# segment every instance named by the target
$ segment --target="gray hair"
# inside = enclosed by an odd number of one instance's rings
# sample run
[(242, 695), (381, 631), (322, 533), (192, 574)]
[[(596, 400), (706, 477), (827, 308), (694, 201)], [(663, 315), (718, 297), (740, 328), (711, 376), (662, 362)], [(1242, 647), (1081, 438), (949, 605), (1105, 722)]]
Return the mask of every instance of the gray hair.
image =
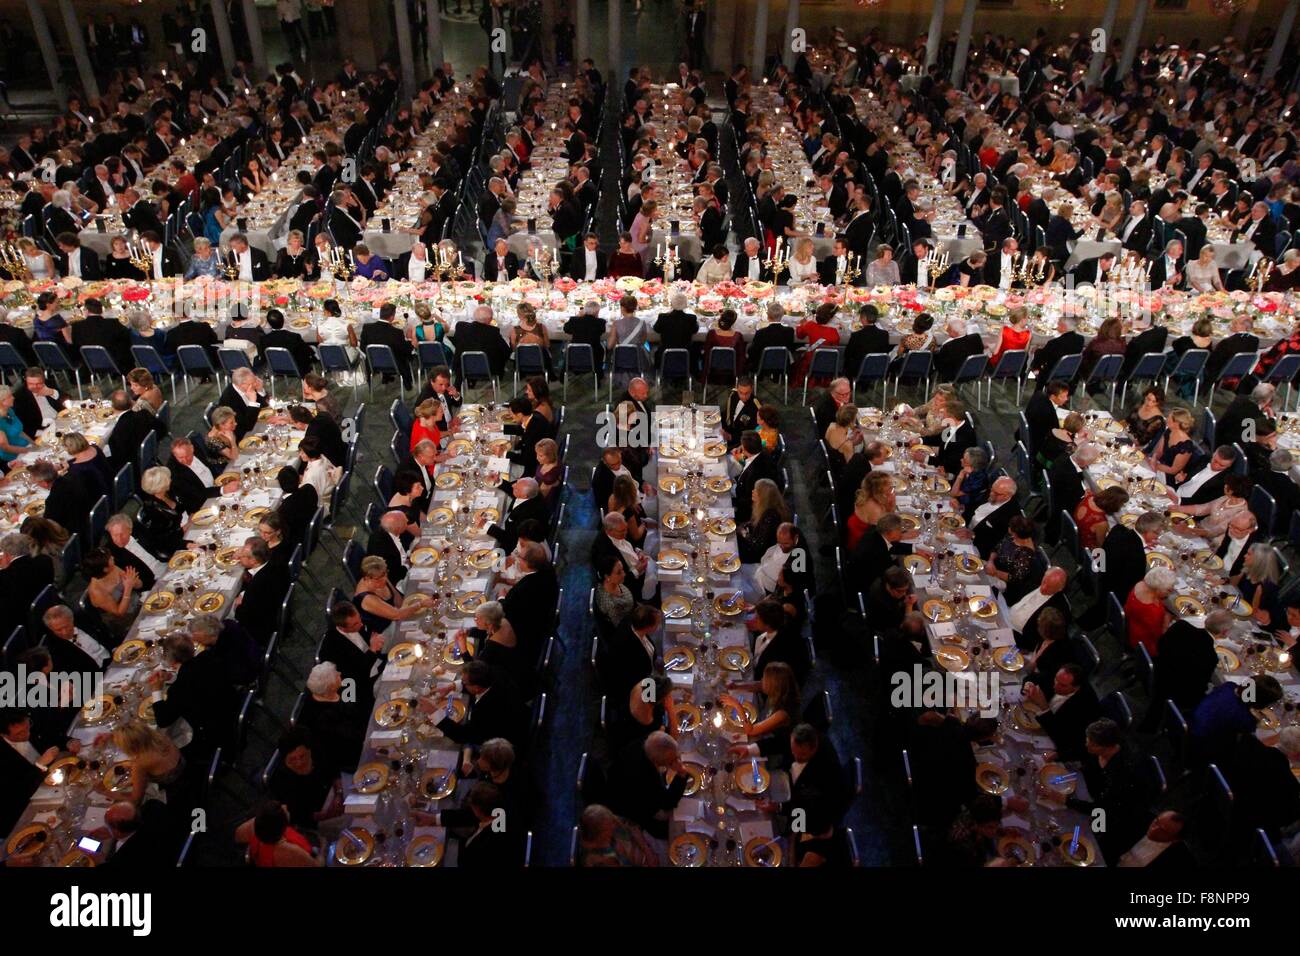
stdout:
[(523, 493), (522, 497), (526, 500), (533, 498), (538, 494), (539, 488), (538, 482), (535, 479), (526, 477), (518, 479), (515, 483)]
[(332, 690), (340, 680), (340, 674), (334, 662), (323, 661), (312, 668), (306, 680), (306, 689), (313, 694), (320, 694)]
[(48, 626), (59, 620), (66, 620), (75, 619), (74, 612), (66, 605), (59, 604), (52, 606), (45, 611), (42, 617), (42, 621)]
[(1155, 511), (1147, 511), (1138, 516), (1134, 526), (1136, 531), (1141, 535), (1151, 532), (1162, 532), (1166, 526), (1166, 520), (1163, 514)]
[(774, 322), (779, 321), (785, 316), (786, 311), (781, 303), (774, 301), (770, 301), (767, 307), (767, 319)]
[(192, 619), (189, 624), (189, 630), (191, 634), (197, 632), (210, 637), (215, 637), (220, 634), (222, 627), (222, 620), (213, 614), (202, 614)]
[(652, 763), (660, 764), (676, 759), (679, 753), (678, 746), (673, 737), (662, 731), (655, 731), (646, 738), (644, 745), (644, 752)]
[(582, 311), (584, 315), (594, 316), (598, 316), (601, 309), (601, 304), (598, 300), (592, 299), (584, 303)]
[(1276, 553), (1272, 545), (1260, 542), (1252, 545), (1248, 550), (1244, 564), (1245, 574), (1252, 584), (1261, 584), (1267, 582), (1276, 584), (1280, 579), (1281, 575)]
[(15, 532), (0, 538), (0, 551), (12, 558), (31, 555), (33, 548), (33, 542), (28, 535)]
[(689, 303), (689, 300), (685, 293), (679, 291), (674, 291), (670, 296), (669, 303), (671, 310), (684, 310)]
[(606, 531), (620, 530), (626, 528), (626, 520), (623, 515), (617, 512), (611, 512), (602, 519), (602, 527)]
[(490, 629), (498, 627), (504, 618), (504, 611), (500, 602), (496, 601), (488, 601), (480, 605), (475, 611), (475, 617), (486, 620)]
[(126, 514), (119, 513), (110, 517), (106, 523), (106, 528), (110, 529), (116, 527), (125, 527), (129, 532), (133, 527), (133, 520)]
[(1085, 466), (1089, 465), (1098, 460), (1101, 455), (1101, 448), (1095, 444), (1090, 442), (1086, 442), (1078, 446), (1073, 456), (1076, 461)]
[(252, 369), (246, 368), (238, 368), (232, 373), (231, 378), (232, 383), (237, 386), (243, 386), (257, 376)]
[(141, 477), (141, 490), (148, 494), (153, 495), (164, 493), (171, 487), (171, 473), (166, 467), (156, 466), (146, 470)]
[(1276, 389), (1274, 385), (1266, 382), (1260, 382), (1251, 392), (1251, 401), (1262, 407), (1270, 402), (1275, 397)]
[(1294, 464), (1294, 457), (1290, 451), (1286, 449), (1279, 448), (1272, 452), (1269, 459), (1271, 469), (1276, 472), (1289, 472)]
[(965, 454), (969, 461), (972, 468), (976, 470), (981, 470), (987, 467), (989, 460), (988, 453), (982, 447), (976, 446), (972, 446), (966, 449)]
[(1229, 631), (1235, 622), (1234, 615), (1228, 610), (1220, 608), (1211, 611), (1206, 617), (1204, 627), (1207, 632), (1216, 637), (1224, 634)]
[(1177, 584), (1177, 578), (1174, 572), (1168, 568), (1156, 567), (1148, 571), (1143, 578), (1143, 582), (1154, 591), (1165, 593), (1173, 591)]

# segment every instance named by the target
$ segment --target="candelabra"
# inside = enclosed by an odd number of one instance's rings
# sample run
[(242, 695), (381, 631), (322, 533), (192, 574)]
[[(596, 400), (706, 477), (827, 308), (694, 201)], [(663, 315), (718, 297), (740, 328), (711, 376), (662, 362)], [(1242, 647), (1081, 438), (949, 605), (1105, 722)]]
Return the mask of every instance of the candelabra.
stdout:
[(770, 271), (773, 283), (779, 282), (780, 275), (784, 271), (788, 271), (790, 253), (788, 247), (783, 250), (784, 239), (778, 238), (771, 254), (764, 264)]
[(142, 271), (147, 278), (152, 278), (153, 256), (143, 244), (136, 242), (127, 242), (130, 260), (133, 266)]
[(657, 254), (653, 261), (662, 268), (664, 281), (669, 284), (675, 279), (680, 263), (680, 253), (670, 245), (657, 247)]
[(1037, 259), (1019, 254), (1013, 256), (1012, 275), (1013, 282), (1017, 281), (1028, 287), (1042, 284), (1046, 277), (1048, 265), (1048, 259)]
[(30, 280), (33, 276), (22, 252), (12, 243), (0, 244), (0, 267), (15, 280)]
[(465, 273), (462, 256), (458, 251), (453, 255), (450, 250), (440, 247), (436, 249), (437, 254), (434, 262), (433, 269), (440, 282), (452, 278), (459, 278)]
[(322, 267), (322, 272), (327, 270), (338, 280), (347, 282), (355, 272), (355, 260), (350, 252), (346, 252), (340, 248), (334, 247), (329, 250)]
[(1249, 286), (1253, 292), (1262, 292), (1275, 266), (1274, 260), (1265, 257), (1256, 261), (1247, 280)]
[(544, 285), (548, 285), (557, 273), (557, 267), (548, 249), (536, 249), (533, 255), (528, 262), (532, 271)]
[(836, 285), (849, 285), (862, 274), (861, 263), (861, 256), (856, 256), (850, 253), (845, 256), (845, 263), (843, 267), (837, 271)]
[(936, 286), (938, 278), (946, 272), (950, 264), (950, 254), (946, 251), (931, 251), (922, 261), (926, 266), (926, 272), (931, 290)]

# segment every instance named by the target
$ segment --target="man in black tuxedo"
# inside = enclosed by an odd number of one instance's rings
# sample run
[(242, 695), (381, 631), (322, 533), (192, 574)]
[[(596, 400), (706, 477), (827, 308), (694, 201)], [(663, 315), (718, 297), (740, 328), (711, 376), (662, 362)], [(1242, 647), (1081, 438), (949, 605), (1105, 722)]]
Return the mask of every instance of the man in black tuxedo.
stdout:
[(1241, 230), (1241, 238), (1252, 243), (1260, 255), (1270, 258), (1275, 256), (1277, 228), (1267, 203), (1260, 201), (1252, 205), (1250, 217), (1245, 222)]
[(866, 303), (859, 309), (859, 317), (862, 327), (850, 335), (844, 354), (844, 369), (850, 377), (856, 377), (861, 367), (862, 360), (869, 354), (888, 354), (892, 351), (888, 332), (876, 325), (880, 313), (876, 306)]
[(49, 652), (54, 670), (67, 673), (91, 673), (104, 670), (111, 661), (106, 635), (90, 633), (88, 629), (79, 628), (74, 611), (65, 605), (56, 605), (47, 609), (42, 617), (44, 628), (43, 645)]
[(520, 264), (517, 256), (509, 250), (509, 242), (503, 238), (495, 241), (493, 252), (486, 257), (483, 269), (483, 277), (485, 281), (498, 282), (507, 282), (517, 277), (520, 269)]
[(277, 474), (277, 482), (285, 496), (281, 498), (277, 511), (286, 526), (285, 539), (292, 544), (297, 544), (303, 541), (307, 528), (319, 507), (318, 495), (314, 486), (310, 484), (302, 484), (297, 469), (285, 465)]
[(569, 318), (564, 325), (564, 330), (569, 336), (572, 343), (591, 345), (593, 361), (597, 371), (604, 365), (604, 342), (607, 330), (605, 320), (599, 316), (600, 305), (598, 301), (593, 300), (583, 304), (582, 312)]
[(298, 370), (300, 376), (305, 375), (313, 369), (315, 354), (299, 333), (284, 328), (285, 317), (282, 311), (274, 307), (266, 311), (265, 321), (270, 330), (263, 335), (258, 344), (258, 350), (262, 360), (266, 362), (266, 353), (269, 348), (280, 348), (288, 350)]
[[(171, 493), (184, 513), (192, 515), (203, 507), (206, 501), (222, 494), (224, 489), (217, 487), (210, 468), (196, 457), (195, 450), (190, 439), (179, 435), (171, 442), (171, 452), (166, 465), (171, 476)], [(232, 482), (225, 487), (231, 491), (236, 490), (237, 484)]]
[(864, 192), (856, 197), (853, 201), (849, 220), (839, 237), (843, 239), (849, 250), (856, 256), (863, 257), (867, 256), (874, 231), (874, 217), (871, 211), (869, 196)]
[(1152, 701), (1157, 715), (1163, 714), (1165, 700), (1173, 700), (1183, 714), (1190, 714), (1203, 698), (1218, 666), (1215, 640), (1228, 635), (1233, 623), (1231, 611), (1216, 609), (1207, 614), (1204, 627), (1197, 627), (1184, 620), (1176, 620), (1159, 639), (1153, 672)]
[(1015, 480), (1007, 476), (1002, 476), (994, 481), (990, 487), (988, 500), (977, 506), (973, 505), (965, 512), (966, 530), (979, 555), (987, 559), (1006, 536), (1008, 526), (1012, 518), (1023, 514), (1015, 499), (1017, 488)]
[(661, 365), (664, 352), (669, 349), (687, 349), (692, 371), (695, 365), (693, 338), (699, 330), (699, 324), (696, 316), (684, 310), (689, 301), (684, 294), (674, 292), (670, 298), (670, 311), (659, 314), (653, 329), (661, 338), (655, 355), (656, 367)]
[[(518, 752), (525, 750), (528, 740), (528, 712), (513, 686), (507, 680), (496, 681), (492, 667), (484, 661), (472, 660), (461, 669), (461, 681), (464, 691), (474, 698), (466, 720), (462, 724), (450, 716), (442, 716), (437, 725), (444, 735), (459, 744), (478, 746), (491, 739), (502, 738), (511, 743)], [(433, 714), (445, 714), (446, 707), (429, 697), (417, 701), (420, 709)]]
[(157, 799), (147, 799), (138, 806), (128, 801), (120, 801), (111, 805), (105, 812), (105, 827), (95, 832), (96, 838), (107, 837), (112, 846), (111, 852), (101, 847), (100, 854), (108, 853), (97, 866), (113, 871), (152, 872), (176, 865), (181, 842), (167, 806)]
[[(1123, 363), (1119, 381), (1124, 382), (1130, 378), (1144, 356), (1151, 353), (1164, 353), (1168, 337), (1168, 328), (1163, 325), (1154, 325), (1138, 332), (1129, 342), (1125, 350)], [(1139, 328), (1141, 323), (1150, 320), (1146, 319), (1135, 320), (1135, 328)]]
[(70, 533), (78, 533), (84, 529), (92, 506), (83, 484), (74, 475), (66, 473), (60, 475), (53, 464), (43, 461), (38, 461), (29, 466), (27, 474), (36, 486), (48, 490), (43, 517), (58, 524)]
[(217, 400), (217, 407), (227, 407), (234, 411), (236, 418), (236, 438), (241, 440), (256, 427), (261, 409), (269, 405), (269, 400), (264, 390), (263, 382), (250, 368), (240, 368), (233, 371), (229, 382)]
[(153, 205), (142, 197), (136, 188), (128, 188), (121, 193), (120, 204), (123, 210), (122, 217), (124, 226), (140, 234), (151, 232), (160, 235), (164, 232), (164, 228)]
[[(788, 818), (793, 818), (796, 811), (802, 810), (807, 821), (818, 821), (807, 832), (820, 833), (833, 826), (838, 826), (849, 804), (851, 797), (845, 774), (829, 736), (820, 734), (811, 724), (801, 723), (794, 727), (789, 737), (791, 789), (790, 798), (782, 805), (781, 813)], [(772, 744), (760, 740), (758, 747), (761, 753), (782, 752), (773, 750)]]
[(1267, 382), (1256, 385), (1249, 395), (1237, 393), (1220, 417), (1214, 432), (1216, 442), (1220, 444), (1240, 444), (1244, 446), (1257, 440), (1262, 431), (1261, 427), (1266, 421), (1272, 422), (1272, 401), (1276, 391), (1275, 387)]
[(1184, 258), (1184, 250), (1182, 242), (1176, 239), (1170, 239), (1165, 245), (1163, 253), (1151, 260), (1147, 278), (1151, 289), (1156, 290), (1167, 287), (1173, 289), (1182, 289), (1186, 287), (1186, 264)]
[[(1267, 538), (1259, 531), (1258, 520), (1251, 511), (1236, 513), (1230, 520), (1229, 527), (1220, 544), (1215, 550), (1215, 554), (1223, 560), (1225, 576), (1235, 579), (1242, 574), (1246, 558), (1251, 546)], [(1243, 480), (1234, 476), (1228, 478), (1225, 484), (1225, 495), (1234, 483)]]
[(748, 278), (758, 281), (771, 282), (771, 269), (764, 265), (759, 239), (751, 237), (745, 240), (742, 251), (735, 256), (733, 264), (732, 276), (733, 280), (738, 281)]
[[(1198, 470), (1189, 474), (1177, 486), (1177, 500), (1184, 504), (1204, 504), (1223, 496), (1225, 483), (1238, 457), (1237, 449), (1232, 444), (1223, 444), (1216, 448), (1207, 464)], [(1173, 476), (1175, 480), (1181, 476)]]
[(190, 318), (179, 322), (166, 333), (166, 350), (174, 355), (179, 347), (189, 345), (198, 345), (204, 347), (212, 364), (217, 367), (217, 352), (220, 342), (212, 325), (198, 318)]
[(1258, 352), (1260, 348), (1260, 339), (1251, 331), (1252, 321), (1249, 316), (1238, 316), (1232, 323), (1232, 333), (1223, 339), (1212, 349), (1205, 366), (1204, 381), (1209, 382), (1216, 381), (1230, 360), (1239, 353), (1247, 353)]
[(1141, 200), (1135, 200), (1130, 204), (1129, 215), (1117, 230), (1117, 235), (1126, 251), (1145, 255), (1151, 245), (1153, 233), (1153, 226), (1150, 218), (1146, 212), (1146, 204)]
[(1057, 672), (1051, 688), (1043, 689), (1034, 684), (1025, 684), (1024, 699), (1043, 711), (1037, 715), (1040, 725), (1052, 738), (1059, 759), (1065, 761), (1081, 760), (1086, 753), (1086, 727), (1101, 716), (1098, 699), (1079, 665), (1071, 663), (1062, 666)]
[(400, 510), (391, 510), (381, 516), (380, 528), (371, 533), (366, 550), (366, 556), (378, 556), (384, 560), (388, 568), (388, 579), (396, 586), (407, 576), (411, 545), (418, 539), (418, 526), (411, 523), (406, 513)]
[(270, 549), (262, 538), (254, 536), (248, 539), (240, 549), (239, 560), (245, 571), (241, 593), (236, 599), (235, 618), (264, 648), (278, 627), (281, 606), (290, 584), (288, 569), (281, 565), (270, 563)]
[(144, 252), (150, 263), (146, 268), (148, 278), (154, 280), (179, 276), (185, 272), (185, 264), (174, 250), (164, 245), (161, 232), (148, 231), (141, 234), (141, 240)]
[(25, 811), (32, 796), (42, 784), (48, 765), (60, 754), (60, 748), (33, 734), (33, 720), (26, 712), (15, 708), (5, 708), (0, 711), (0, 777), (0, 827), (6, 834), (15, 826)]
[(149, 552), (133, 535), (134, 524), (131, 518), (122, 514), (111, 516), (107, 524), (108, 539), (104, 545), (112, 556), (116, 565), (122, 569), (133, 568), (141, 579), (141, 594), (152, 590), (157, 579), (165, 570), (165, 564)]
[(1290, 529), (1292, 516), (1300, 506), (1300, 490), (1290, 476), (1290, 471), (1295, 463), (1295, 456), (1288, 449), (1276, 449), (1269, 455), (1269, 469), (1252, 473), (1255, 483), (1270, 493), (1275, 503), (1275, 532), (1284, 533)]
[(499, 329), (492, 325), (492, 311), (490, 306), (482, 305), (475, 308), (473, 322), (462, 321), (457, 323), (452, 336), (452, 341), (458, 355), (463, 357), (467, 352), (482, 352), (486, 354), (490, 369), (495, 377), (500, 377), (510, 356), (510, 348), (502, 337)]
[(1120, 867), (1142, 867), (1158, 870), (1183, 871), (1196, 867), (1196, 861), (1183, 838), (1187, 817), (1175, 810), (1165, 810), (1157, 815), (1150, 823), (1144, 836), (1127, 851), (1119, 856), (1116, 865)]
[[(160, 728), (169, 727), (179, 719), (184, 719), (194, 731), (194, 746), (199, 753), (210, 754), (218, 747), (229, 744), (239, 703), (238, 688), (223, 656), (211, 650), (196, 654), (192, 646), (180, 651), (180, 666), (163, 699), (154, 702), (154, 719)], [(210, 624), (191, 625), (190, 637), (197, 644), (216, 643), (221, 631), (220, 622), (211, 617)], [(156, 671), (148, 680), (152, 688), (161, 689), (166, 674)]]
[(334, 663), (344, 681), (351, 681), (356, 691), (358, 703), (368, 709), (374, 700), (374, 686), (383, 669), (385, 661), (383, 654), (385, 638), (382, 633), (368, 630), (360, 614), (351, 602), (344, 601), (336, 603), (330, 613), (331, 626), (322, 639), (320, 646), (320, 660)]
[(242, 233), (236, 233), (231, 237), (229, 259), (231, 264), (237, 267), (238, 271), (235, 277), (238, 281), (247, 282), (269, 280), (272, 276), (272, 264), (263, 250), (250, 245), (247, 236)]
[(740, 445), (730, 453), (728, 468), (735, 480), (734, 501), (736, 522), (741, 523), (749, 521), (752, 510), (752, 493), (756, 482), (763, 478), (772, 479), (779, 487), (782, 482), (779, 469), (769, 453), (765, 452), (758, 431), (747, 431), (742, 434)]
[(535, 474), (538, 464), (536, 448), (539, 441), (552, 437), (552, 427), (546, 418), (535, 410), (531, 399), (520, 395), (509, 402), (509, 409), (515, 417), (515, 422), (505, 424), (503, 430), (506, 434), (520, 436), (519, 446), (509, 451), (506, 456), (509, 460), (522, 466), (524, 476), (531, 477)]
[(102, 268), (98, 254), (93, 250), (82, 246), (76, 233), (67, 232), (59, 234), (56, 238), (58, 252), (56, 263), (59, 273), (62, 277), (75, 276), (87, 281), (94, 281), (103, 278)]
[[(508, 805), (499, 786), (484, 780), (473, 782), (465, 802), (477, 822), (473, 832), (461, 840), (458, 858), (458, 867), (470, 871), (488, 872), (497, 875), (510, 868), (523, 866), (524, 838), (519, 825), (511, 826), (508, 822), (504, 829), (498, 829), (495, 821), (502, 817), (496, 811)], [(506, 814), (505, 819), (520, 819), (517, 810), (514, 815)], [(484, 5), (486, 11), (491, 5)]]
[(1116, 257), (1115, 253), (1108, 251), (1099, 256), (1083, 260), (1076, 267), (1073, 273), (1075, 283), (1095, 285), (1100, 282), (1111, 281), (1111, 275), (1116, 263)]
[(647, 834), (662, 840), (667, 838), (669, 818), (683, 796), (690, 776), (681, 760), (676, 741), (663, 731), (655, 731), (645, 738), (632, 741), (617, 755), (609, 779), (609, 805), (612, 810), (641, 827)]
[(1152, 511), (1141, 514), (1132, 528), (1118, 521), (1108, 532), (1103, 542), (1104, 566), (1101, 570), (1101, 587), (1103, 592), (1113, 593), (1122, 606), (1135, 585), (1144, 578), (1147, 570), (1146, 559), (1146, 550), (1154, 546), (1164, 529), (1165, 523), (1164, 517), (1158, 512)]
[(851, 384), (849, 378), (838, 378), (831, 381), (823, 394), (813, 405), (814, 416), (817, 428), (818, 437), (824, 436), (828, 427), (832, 423), (839, 408), (850, 402), (852, 395)]
[(81, 348), (90, 345), (104, 346), (120, 371), (126, 372), (135, 365), (132, 355), (130, 333), (120, 321), (102, 316), (102, 304), (94, 298), (85, 302), (85, 318), (72, 324), (71, 331), (73, 352), (79, 357)]
[[(381, 306), (378, 320), (368, 322), (364, 324), (358, 342), (363, 354), (370, 345), (387, 346), (391, 351), (401, 376), (404, 388), (414, 387), (410, 368), (413, 349), (404, 334), (391, 323), (396, 316), (396, 307), (394, 303), (388, 302)], [(390, 373), (386, 377), (391, 381)]]
[(522, 563), (525, 573), (511, 588), (501, 602), (503, 611), (516, 635), (520, 651), (527, 660), (536, 660), (547, 640), (554, 633), (554, 614), (560, 590), (557, 574), (542, 543), (530, 542), (522, 550)]
[(508, 554), (512, 552), (518, 542), (518, 530), (523, 521), (538, 520), (544, 525), (549, 526), (549, 510), (544, 499), (540, 496), (538, 483), (530, 477), (522, 477), (511, 484), (511, 492), (514, 498), (514, 503), (501, 525), (491, 524), (486, 530)]
[(770, 324), (756, 331), (747, 350), (746, 366), (750, 373), (756, 373), (765, 349), (783, 347), (793, 355), (798, 347), (793, 328), (781, 322), (785, 309), (778, 303), (774, 301), (767, 306), (767, 314)]
[(1078, 355), (1082, 353), (1086, 344), (1085, 338), (1077, 330), (1077, 319), (1071, 316), (1062, 316), (1057, 327), (1058, 335), (1035, 352), (1030, 365), (1030, 371), (1036, 375), (1036, 390), (1041, 389), (1061, 358), (1070, 355)]
[(40, 430), (53, 422), (66, 403), (57, 390), (50, 387), (41, 368), (33, 366), (24, 371), (24, 383), (13, 391), (14, 411), (22, 424), (24, 433), (34, 438)]
[(566, 274), (578, 281), (593, 281), (605, 278), (607, 271), (607, 256), (598, 249), (598, 237), (593, 233), (589, 233), (584, 238), (582, 247), (573, 254)]
[[(964, 404), (957, 399), (949, 399), (945, 406), (944, 427), (940, 432), (923, 437), (922, 442), (939, 450), (928, 458), (929, 463), (942, 469), (947, 476), (954, 477), (963, 469), (963, 457), (967, 449), (977, 445), (977, 435), (966, 415)], [(913, 457), (924, 457), (924, 453), (913, 450)]]
[(848, 557), (845, 569), (845, 578), (850, 591), (864, 592), (891, 567), (898, 566), (897, 557), (913, 552), (913, 545), (901, 541), (904, 531), (902, 518), (896, 514), (887, 514), (877, 521), (876, 526), (866, 532)]
[(12, 346), (23, 361), (27, 363), (29, 367), (39, 367), (39, 363), (32, 345), (32, 340), (26, 332), (6, 322), (0, 322), (0, 343), (6, 343)]
[(653, 675), (656, 652), (652, 637), (660, 622), (660, 613), (653, 605), (639, 604), (604, 638), (598, 648), (596, 668), (604, 690), (616, 710), (611, 719), (627, 717), (631, 689)]
[(968, 333), (965, 321), (955, 317), (948, 320), (945, 327), (950, 337), (937, 351), (934, 358), (934, 364), (937, 377), (940, 382), (952, 382), (966, 359), (984, 352), (983, 338), (976, 333)]

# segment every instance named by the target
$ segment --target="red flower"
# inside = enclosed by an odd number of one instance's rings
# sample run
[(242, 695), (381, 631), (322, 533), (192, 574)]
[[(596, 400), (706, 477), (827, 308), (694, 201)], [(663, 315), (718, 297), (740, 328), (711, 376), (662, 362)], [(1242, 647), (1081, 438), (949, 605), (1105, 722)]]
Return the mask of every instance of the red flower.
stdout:
[(132, 286), (123, 291), (122, 297), (125, 301), (134, 302), (142, 302), (148, 299), (151, 291), (146, 287), (142, 286)]

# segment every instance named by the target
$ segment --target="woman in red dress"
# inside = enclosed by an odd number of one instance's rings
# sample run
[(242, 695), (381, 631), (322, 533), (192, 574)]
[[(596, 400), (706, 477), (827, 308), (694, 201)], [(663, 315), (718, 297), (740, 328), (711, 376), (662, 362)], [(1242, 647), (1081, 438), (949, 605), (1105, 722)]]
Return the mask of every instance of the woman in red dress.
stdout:
[(250, 863), (257, 867), (311, 867), (323, 865), (323, 861), (313, 855), (308, 839), (290, 825), (288, 816), (282, 804), (269, 800), (260, 807), (256, 816), (240, 825), (235, 832), (236, 842), (247, 844)]
[(837, 348), (840, 341), (839, 331), (829, 324), (834, 318), (839, 308), (833, 303), (824, 303), (815, 311), (813, 319), (806, 320), (795, 329), (796, 338), (809, 343), (801, 358), (794, 374), (792, 384), (802, 386), (812, 362), (815, 351), (820, 348)]
[(1000, 341), (995, 351), (990, 358), (989, 365), (990, 370), (996, 367), (1004, 352), (1027, 349), (1032, 333), (1028, 326), (1028, 309), (1022, 306), (1018, 306), (1009, 310), (1007, 317), (1007, 324), (1002, 327)]
[(415, 410), (415, 421), (411, 431), (410, 446), (412, 452), (421, 441), (428, 439), (433, 442), (437, 447), (441, 447), (441, 433), (439, 424), (443, 416), (443, 408), (440, 402), (434, 398), (430, 398), (420, 404)]
[(1156, 657), (1158, 641), (1172, 623), (1172, 616), (1166, 608), (1165, 603), (1176, 587), (1176, 577), (1172, 569), (1157, 567), (1148, 571), (1144, 579), (1136, 585), (1126, 601), (1124, 609), (1127, 623), (1129, 647), (1135, 648), (1141, 643), (1152, 657)]

